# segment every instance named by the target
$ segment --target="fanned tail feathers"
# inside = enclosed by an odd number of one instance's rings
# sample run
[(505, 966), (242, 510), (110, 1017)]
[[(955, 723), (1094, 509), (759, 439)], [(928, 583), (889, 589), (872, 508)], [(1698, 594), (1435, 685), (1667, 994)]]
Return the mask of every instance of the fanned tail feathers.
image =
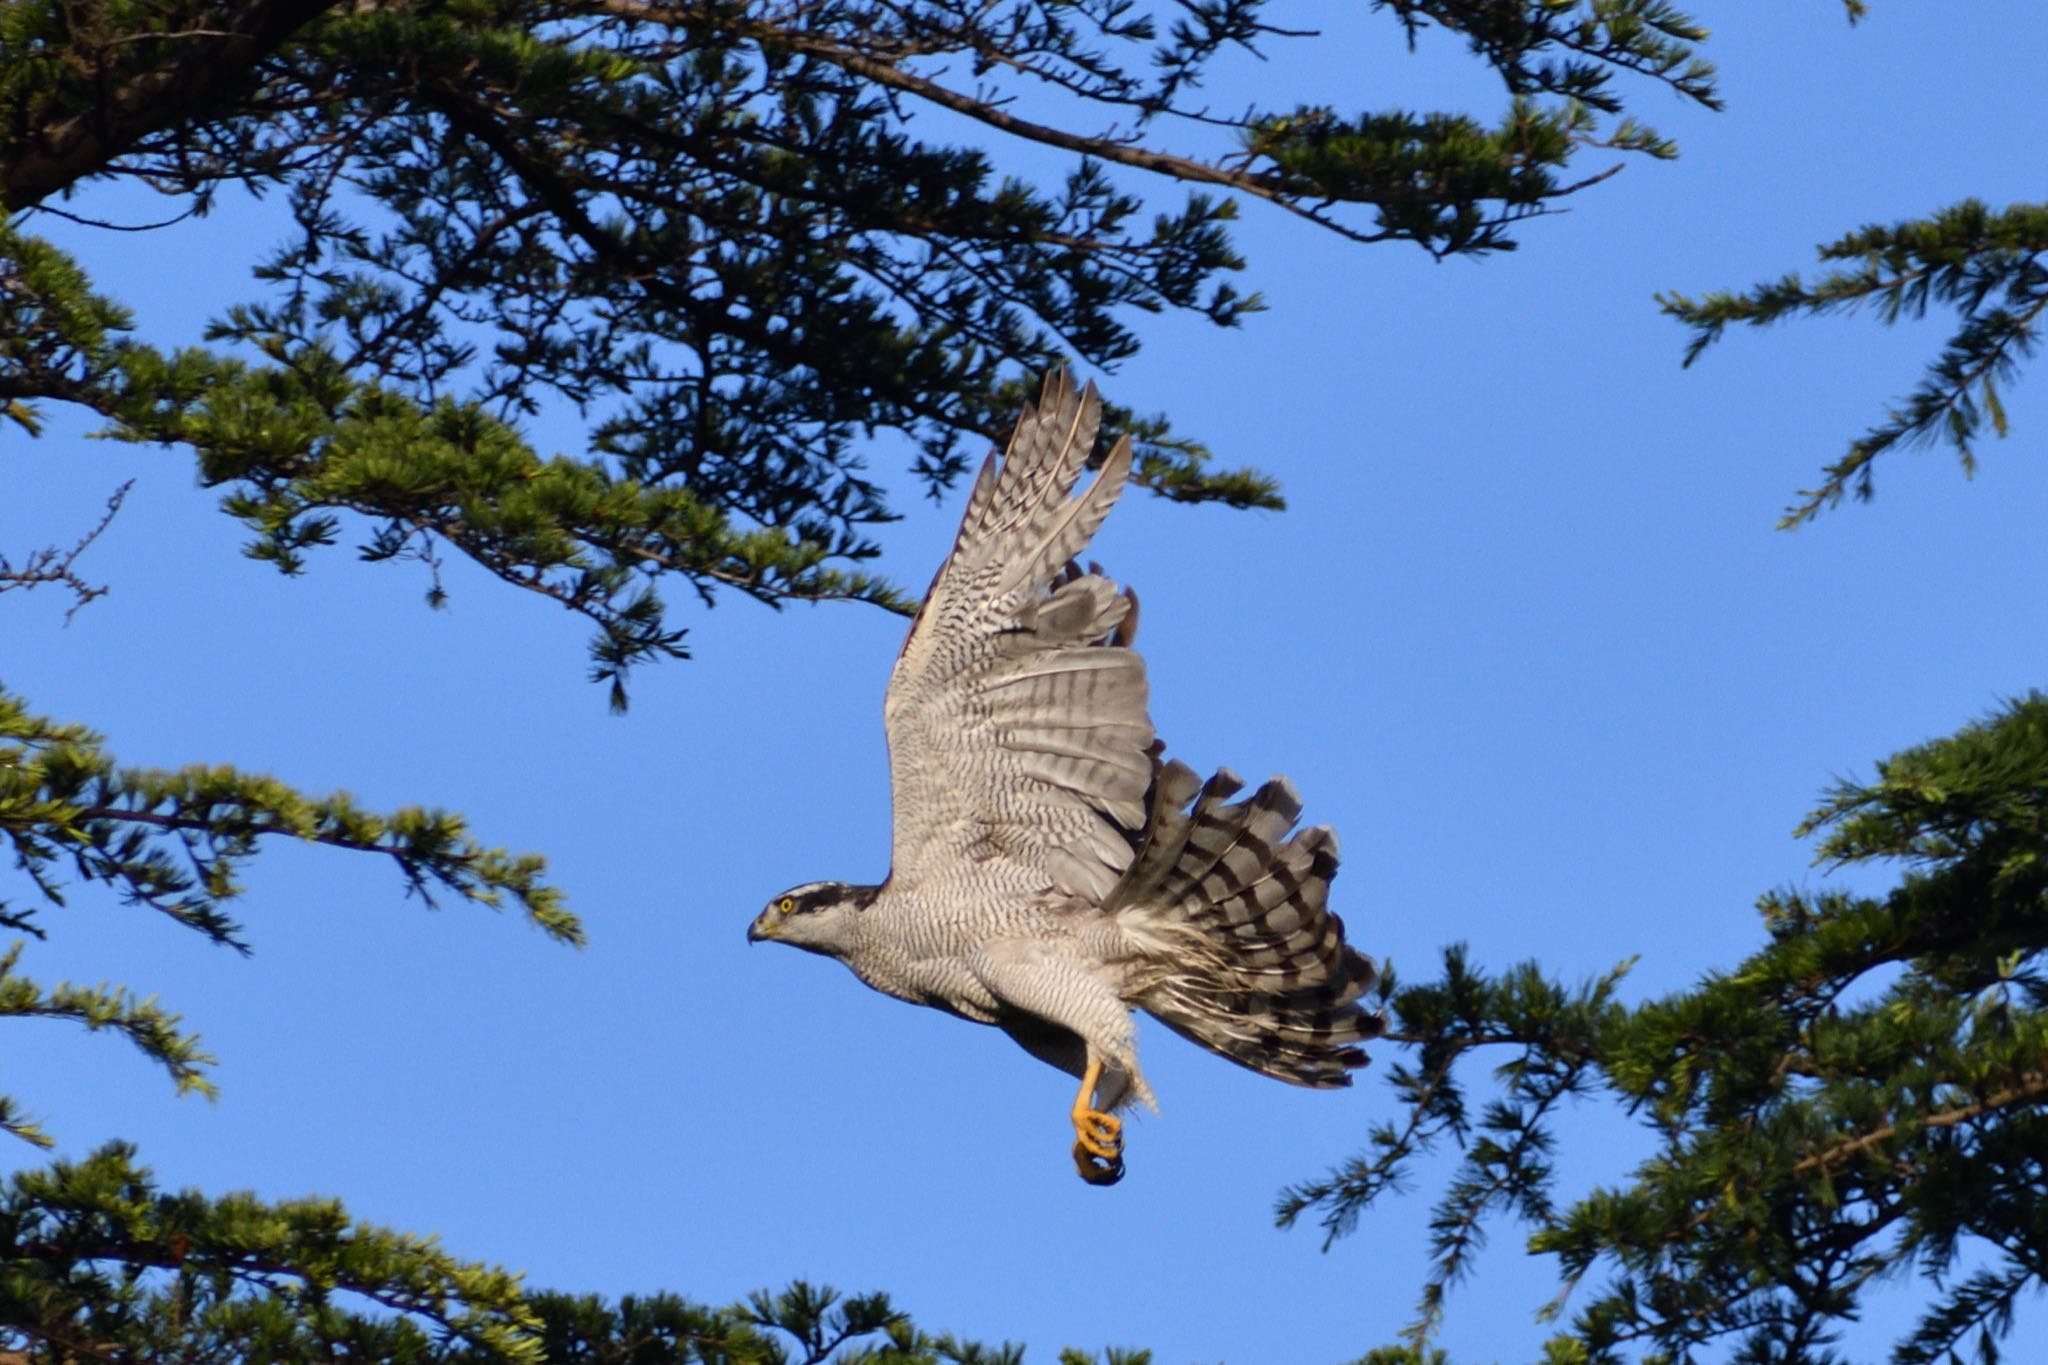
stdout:
[(1357, 1044), (1379, 1035), (1385, 1023), (1358, 1003), (1377, 978), (1374, 964), (1344, 942), (1342, 921), (1327, 909), (1327, 895), (1339, 861), (1335, 836), (1326, 826), (1292, 833), (1302, 802), (1284, 777), (1264, 784), (1243, 801), (1229, 800), (1243, 785), (1235, 774), (1221, 770), (1205, 784), (1177, 760), (1157, 768), (1144, 841), (1104, 907), (1139, 944), (1156, 939), (1159, 952), (1147, 954), (1156, 971), (1135, 1001), (1184, 1037), (1263, 1074), (1314, 1088), (1343, 1086), (1366, 1058)]

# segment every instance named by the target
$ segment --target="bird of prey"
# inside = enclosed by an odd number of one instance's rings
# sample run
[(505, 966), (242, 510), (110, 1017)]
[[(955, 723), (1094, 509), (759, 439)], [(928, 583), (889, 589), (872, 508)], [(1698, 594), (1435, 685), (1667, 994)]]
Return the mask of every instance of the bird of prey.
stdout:
[(894, 801), (892, 869), (880, 885), (810, 881), (771, 899), (747, 933), (838, 959), (875, 990), (1001, 1029), (1033, 1055), (1080, 1079), (1072, 1114), (1075, 1168), (1090, 1184), (1111, 1185), (1123, 1176), (1121, 1108), (1156, 1101), (1138, 1066), (1133, 1008), (1146, 1011), (1183, 1036), (1259, 1073), (1308, 1087), (1343, 1087), (1383, 1023), (1360, 1002), (1376, 978), (1372, 962), (1349, 947), (1325, 900), (1339, 860), (1335, 835), (1322, 825), (1292, 832), (1302, 805), (1290, 781), (1278, 777), (1237, 801), (1242, 782), (1226, 769), (1203, 782), (1183, 763), (1164, 760), (1148, 714), (1145, 667), (1134, 649), (1137, 598), (1076, 561), (1110, 510), (1131, 472), (1130, 442), (1120, 439), (1082, 494), (1072, 492), (1095, 443), (1100, 404), (1092, 383), (1077, 393), (1063, 370), (1051, 373), (1035, 410), (1027, 406), (1000, 462), (992, 452), (974, 484), (960, 529), (900, 652), (884, 702)]

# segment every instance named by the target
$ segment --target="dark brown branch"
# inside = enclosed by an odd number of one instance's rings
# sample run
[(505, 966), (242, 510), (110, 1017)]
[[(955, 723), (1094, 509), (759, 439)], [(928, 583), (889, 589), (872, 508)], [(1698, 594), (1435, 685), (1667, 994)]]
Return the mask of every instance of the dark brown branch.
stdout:
[(94, 108), (48, 125), (29, 136), (25, 150), (0, 169), (0, 205), (10, 212), (28, 208), (99, 170), (151, 134), (181, 122), (245, 78), (250, 69), (337, 0), (250, 0), (239, 12), (219, 16), (219, 31), (154, 35), (177, 46), (176, 55), (158, 65), (136, 71), (105, 92)]
[[(1197, 159), (1082, 134), (1021, 118), (987, 101), (967, 95), (816, 34), (764, 26), (759, 36), (819, 59), (889, 89), (906, 93), (1017, 137), (1185, 181), (1218, 185), (1260, 198), (1359, 242), (1380, 242), (1399, 235), (1393, 231), (1366, 233), (1345, 227), (1294, 200), (1276, 176), (1228, 169)], [(632, 0), (598, 0), (598, 8), (622, 18), (638, 22), (672, 25), (689, 16), (690, 10)]]
[(130, 480), (118, 487), (108, 500), (106, 510), (98, 522), (66, 551), (51, 547), (32, 552), (19, 567), (0, 552), (0, 594), (15, 589), (27, 589), (50, 584), (61, 584), (73, 592), (75, 600), (66, 615), (67, 623), (80, 608), (109, 591), (107, 586), (87, 583), (74, 568), (76, 560), (106, 529), (120, 509), (134, 482)]

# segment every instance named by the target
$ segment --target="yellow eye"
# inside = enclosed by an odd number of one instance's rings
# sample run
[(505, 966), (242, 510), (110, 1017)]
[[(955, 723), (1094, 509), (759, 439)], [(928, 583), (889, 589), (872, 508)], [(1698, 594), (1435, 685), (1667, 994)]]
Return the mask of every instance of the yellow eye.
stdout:
[(781, 913), (786, 915), (792, 913), (796, 906), (796, 900), (792, 897), (783, 897), (778, 904), (778, 908)]

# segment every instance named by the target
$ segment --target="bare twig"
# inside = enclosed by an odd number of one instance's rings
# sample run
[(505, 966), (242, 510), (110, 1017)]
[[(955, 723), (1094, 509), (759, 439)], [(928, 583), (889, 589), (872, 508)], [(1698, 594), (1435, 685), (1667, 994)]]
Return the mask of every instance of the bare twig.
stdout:
[(68, 588), (75, 598), (65, 617), (66, 624), (85, 605), (111, 590), (106, 586), (89, 583), (76, 571), (75, 564), (79, 557), (107, 529), (135, 482), (131, 479), (118, 487), (108, 499), (106, 510), (97, 523), (67, 550), (52, 546), (31, 552), (18, 566), (4, 554), (0, 552), (0, 594), (15, 589), (28, 589), (55, 583)]

